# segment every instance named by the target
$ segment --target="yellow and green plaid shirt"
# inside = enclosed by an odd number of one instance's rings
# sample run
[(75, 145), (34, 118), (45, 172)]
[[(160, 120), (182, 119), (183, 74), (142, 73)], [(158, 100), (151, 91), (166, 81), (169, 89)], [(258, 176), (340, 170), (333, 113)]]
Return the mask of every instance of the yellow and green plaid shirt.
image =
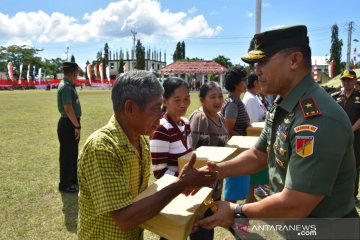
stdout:
[(150, 160), (149, 139), (145, 136), (140, 136), (141, 151), (141, 157), (135, 148), (131, 144), (114, 116), (113, 115), (107, 125), (92, 134), (87, 140), (80, 154), (78, 162), (78, 178), (80, 190), (79, 201), (79, 213), (78, 236), (78, 240), (88, 239), (105, 240), (116, 239), (124, 239), (129, 240), (136, 239), (142, 239), (143, 230), (139, 227), (129, 231), (121, 231), (113, 220), (111, 216), (110, 212), (123, 208), (133, 203), (134, 197), (147, 188), (150, 172)]

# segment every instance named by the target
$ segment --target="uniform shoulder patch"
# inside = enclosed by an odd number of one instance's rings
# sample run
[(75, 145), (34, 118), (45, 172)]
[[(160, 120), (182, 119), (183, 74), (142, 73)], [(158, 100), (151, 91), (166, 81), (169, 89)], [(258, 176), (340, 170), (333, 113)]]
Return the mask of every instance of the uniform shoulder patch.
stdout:
[(302, 99), (299, 101), (300, 107), (302, 111), (304, 117), (307, 118), (317, 116), (323, 115), (322, 114), (316, 102), (313, 97), (309, 97), (311, 98), (306, 98)]

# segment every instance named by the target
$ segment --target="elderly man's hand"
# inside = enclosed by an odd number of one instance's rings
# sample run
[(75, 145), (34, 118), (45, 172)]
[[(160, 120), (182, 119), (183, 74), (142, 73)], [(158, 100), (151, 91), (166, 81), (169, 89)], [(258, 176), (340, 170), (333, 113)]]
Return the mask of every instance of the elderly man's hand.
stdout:
[(215, 203), (218, 209), (213, 215), (202, 219), (197, 221), (195, 224), (196, 227), (202, 227), (206, 229), (212, 229), (218, 226), (225, 228), (227, 228), (233, 225), (234, 223), (234, 215), (235, 209), (237, 205), (234, 203), (229, 202), (225, 201), (216, 201)]
[(178, 177), (178, 181), (182, 182), (186, 188), (183, 193), (187, 196), (195, 190), (205, 186), (211, 187), (215, 184), (218, 177), (218, 172), (203, 168), (201, 169), (196, 169), (195, 170), (194, 165), (196, 161), (196, 156), (197, 155), (193, 154), (190, 160), (187, 164), (185, 164)]

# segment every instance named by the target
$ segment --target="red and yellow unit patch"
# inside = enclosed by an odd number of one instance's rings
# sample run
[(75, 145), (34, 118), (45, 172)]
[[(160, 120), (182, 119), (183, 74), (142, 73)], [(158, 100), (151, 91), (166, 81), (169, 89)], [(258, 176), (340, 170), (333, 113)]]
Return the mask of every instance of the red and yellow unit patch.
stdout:
[(314, 138), (314, 136), (296, 136), (296, 152), (299, 156), (303, 157), (307, 157), (313, 154)]

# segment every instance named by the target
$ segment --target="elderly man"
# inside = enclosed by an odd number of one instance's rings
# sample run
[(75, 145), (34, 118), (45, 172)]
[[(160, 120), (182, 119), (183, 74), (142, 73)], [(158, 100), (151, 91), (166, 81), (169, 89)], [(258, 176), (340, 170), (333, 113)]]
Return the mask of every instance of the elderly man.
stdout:
[(188, 188), (206, 186), (214, 183), (218, 174), (203, 170), (201, 171), (192, 168), (195, 158), (180, 172), (177, 181), (164, 188), (155, 194), (137, 202), (133, 202), (134, 197), (147, 188), (150, 174), (150, 152), (148, 136), (155, 130), (162, 116), (161, 110), (163, 89), (156, 76), (149, 72), (143, 71), (133, 71), (120, 75), (114, 84), (112, 91), (112, 101), (114, 114), (106, 125), (95, 132), (88, 138), (80, 154), (78, 164), (78, 172), (80, 192), (79, 201), (79, 223), (78, 236), (79, 240), (88, 239), (142, 239), (142, 231), (138, 225), (158, 214), (160, 210), (179, 194), (183, 192)]
[[(353, 135), (349, 119), (341, 108), (313, 79), (311, 75), (311, 53), (306, 26), (301, 25), (278, 29), (260, 33), (254, 36), (255, 49), (243, 56), (242, 60), (248, 63), (256, 63), (255, 71), (262, 89), (266, 94), (278, 94), (277, 98), (266, 116), (266, 125), (254, 147), (242, 153), (230, 161), (217, 164), (209, 163), (207, 168), (219, 171), (219, 178), (231, 176), (246, 175), (257, 172), (268, 165), (271, 190), (272, 195), (258, 202), (240, 205), (223, 201), (217, 202), (218, 210), (213, 216), (200, 220), (197, 224), (208, 229), (217, 226), (227, 227), (237, 222), (249, 218), (304, 218), (308, 217), (325, 218), (339, 218), (348, 217), (359, 218), (355, 208), (353, 195), (355, 175), (355, 161), (353, 149)], [(356, 224), (348, 229), (355, 229), (359, 234), (359, 223), (357, 218)], [(334, 226), (331, 222), (322, 226), (328, 227), (333, 230)], [(326, 239), (332, 236), (322, 236)], [(323, 230), (324, 235), (329, 233)]]
[(355, 71), (350, 69), (346, 69), (342, 74), (340, 78), (342, 83), (343, 89), (335, 95), (333, 96), (343, 109), (344, 109), (348, 116), (352, 125), (352, 130), (354, 133), (354, 150), (356, 161), (356, 171), (357, 175), (356, 175), (354, 195), (355, 201), (357, 203), (360, 201), (357, 199), (359, 184), (360, 157), (360, 92), (356, 89), (357, 79)]

